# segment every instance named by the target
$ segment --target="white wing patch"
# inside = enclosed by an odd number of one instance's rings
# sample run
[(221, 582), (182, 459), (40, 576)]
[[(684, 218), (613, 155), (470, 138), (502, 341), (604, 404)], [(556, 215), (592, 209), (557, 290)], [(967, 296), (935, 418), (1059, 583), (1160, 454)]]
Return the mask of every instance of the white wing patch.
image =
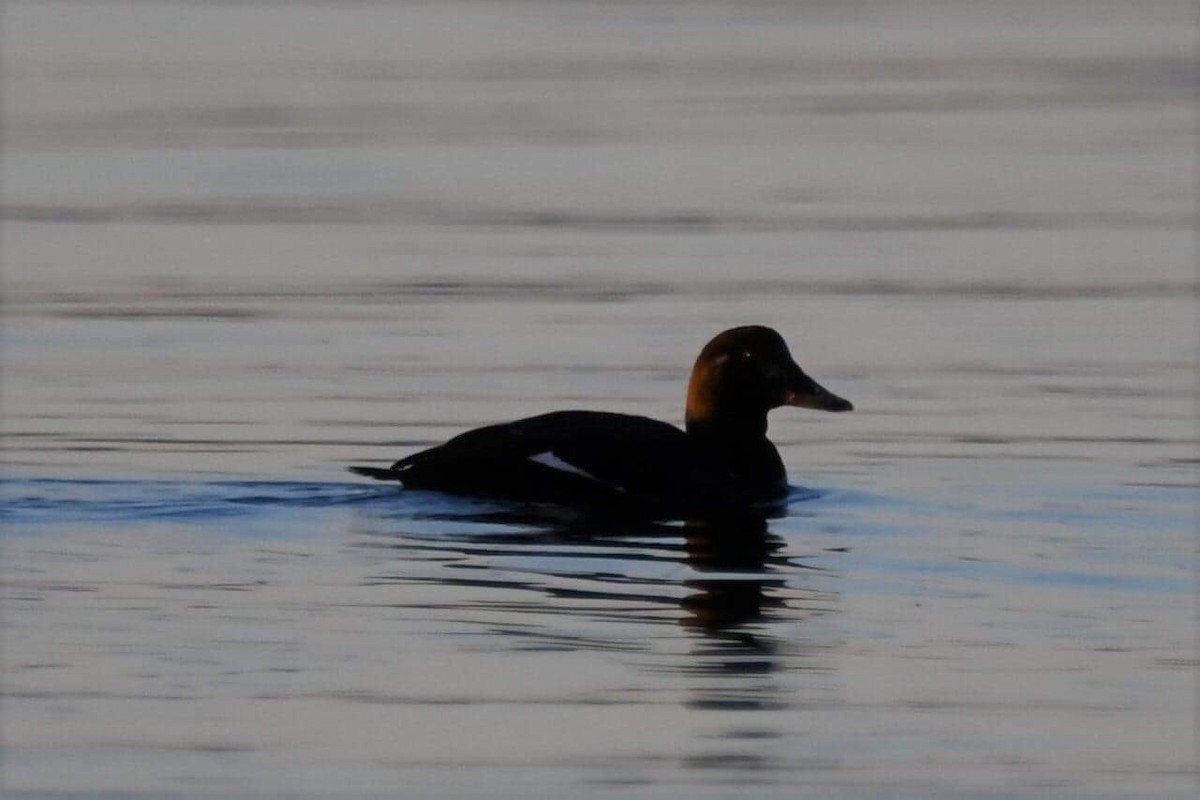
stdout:
[(561, 459), (551, 451), (547, 451), (530, 456), (529, 460), (556, 470), (577, 475), (597, 483), (604, 483), (599, 478)]

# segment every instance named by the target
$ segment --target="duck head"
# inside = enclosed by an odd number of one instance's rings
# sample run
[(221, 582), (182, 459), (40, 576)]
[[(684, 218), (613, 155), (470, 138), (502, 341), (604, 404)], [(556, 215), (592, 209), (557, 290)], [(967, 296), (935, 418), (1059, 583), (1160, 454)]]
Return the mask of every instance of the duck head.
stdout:
[(686, 423), (689, 431), (705, 428), (749, 428), (765, 434), (767, 411), (782, 406), (794, 406), (836, 412), (853, 410), (852, 403), (828, 391), (811, 378), (795, 363), (783, 338), (773, 329), (763, 326), (742, 326), (725, 331), (714, 338), (703, 348), (692, 370), (687, 396)]

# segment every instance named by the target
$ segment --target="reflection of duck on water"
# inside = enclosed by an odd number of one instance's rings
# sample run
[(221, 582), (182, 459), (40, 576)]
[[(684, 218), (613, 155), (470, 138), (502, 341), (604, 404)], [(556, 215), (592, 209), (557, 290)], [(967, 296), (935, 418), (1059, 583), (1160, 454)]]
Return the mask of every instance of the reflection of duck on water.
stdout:
[(766, 520), (759, 517), (747, 517), (738, 520), (688, 525), (685, 529), (685, 548), (687, 563), (699, 576), (685, 581), (685, 585), (698, 590), (683, 599), (682, 604), (686, 614), (682, 624), (712, 633), (727, 631), (762, 618), (764, 604), (775, 602), (767, 598), (764, 588), (769, 583), (783, 583), (779, 579), (771, 578), (766, 571), (767, 560), (784, 545), (780, 538), (768, 532)]
[(787, 493), (786, 473), (778, 453), (766, 436), (768, 411), (786, 405), (833, 411), (850, 411), (853, 405), (822, 388), (795, 363), (781, 335), (766, 326), (746, 326), (725, 331), (705, 345), (692, 370), (687, 397), (686, 431), (646, 417), (593, 411), (561, 411), (466, 432), (437, 447), (411, 455), (386, 468), (352, 467), (353, 472), (380, 480), (396, 481), (410, 488), (430, 489), (456, 494), (537, 503), (547, 503), (655, 518), (686, 516), (697, 513), (728, 512), (781, 501)]
[[(376, 533), (374, 545), (409, 552), (451, 551), (467, 555), (479, 553), (529, 559), (519, 574), (524, 577), (541, 571), (540, 558), (552, 559), (556, 567), (574, 557), (582, 567), (597, 557), (613, 563), (629, 558), (630, 573), (638, 572), (634, 564), (684, 564), (692, 572), (681, 584), (695, 591), (681, 598), (673, 588), (681, 585), (677, 577), (627, 580), (624, 570), (594, 575), (586, 569), (561, 571), (547, 569), (546, 574), (571, 581), (583, 577), (593, 581), (582, 593), (596, 599), (606, 597), (619, 604), (636, 597), (655, 606), (679, 605), (684, 612), (680, 625), (709, 633), (719, 633), (762, 619), (764, 608), (784, 605), (764, 591), (771, 587), (784, 587), (795, 564), (780, 552), (785, 546), (783, 539), (769, 532), (766, 517), (753, 514), (720, 516), (678, 524), (576, 513), (549, 513), (545, 507), (494, 509), (459, 514), (452, 510), (421, 514), (423, 523), (482, 525), (489, 529), (461, 535), (410, 538), (403, 532)], [(490, 586), (505, 585), (528, 589), (532, 583), (481, 576), (478, 581), (456, 575), (455, 582)], [(604, 589), (612, 579), (617, 587), (609, 594)], [(643, 592), (631, 593), (630, 585), (641, 585)]]

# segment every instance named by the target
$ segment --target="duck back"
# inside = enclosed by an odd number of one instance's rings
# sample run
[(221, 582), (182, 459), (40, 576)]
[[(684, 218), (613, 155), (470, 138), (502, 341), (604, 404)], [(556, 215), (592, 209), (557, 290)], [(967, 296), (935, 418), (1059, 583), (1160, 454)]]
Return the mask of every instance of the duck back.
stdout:
[[(561, 411), (467, 431), (442, 444), (398, 461), (388, 469), (363, 474), (402, 482), (408, 488), (433, 490), (484, 497), (602, 508), (627, 508), (665, 513), (680, 513), (770, 499), (779, 494), (778, 485), (758, 492), (686, 432), (669, 424), (641, 416), (595, 411)], [(770, 454), (776, 464), (779, 459), (772, 446)]]

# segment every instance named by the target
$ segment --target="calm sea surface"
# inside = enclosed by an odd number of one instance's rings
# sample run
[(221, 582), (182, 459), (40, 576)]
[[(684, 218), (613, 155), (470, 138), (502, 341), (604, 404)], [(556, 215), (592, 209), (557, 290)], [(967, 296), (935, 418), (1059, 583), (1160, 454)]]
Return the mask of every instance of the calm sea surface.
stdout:
[[(1195, 144), (1195, 5), (1187, 2), (475, 2), (9, 2), (4, 7), (3, 692), (3, 796), (14, 798), (1188, 798), (1197, 790)], [(810, 374), (858, 407), (850, 416), (782, 408), (770, 424), (795, 488), (785, 515), (745, 530), (593, 526), (356, 480), (345, 465), (388, 462), (472, 426), (562, 408), (599, 408), (680, 421), (687, 373), (698, 350), (718, 330), (752, 321), (778, 327)]]

